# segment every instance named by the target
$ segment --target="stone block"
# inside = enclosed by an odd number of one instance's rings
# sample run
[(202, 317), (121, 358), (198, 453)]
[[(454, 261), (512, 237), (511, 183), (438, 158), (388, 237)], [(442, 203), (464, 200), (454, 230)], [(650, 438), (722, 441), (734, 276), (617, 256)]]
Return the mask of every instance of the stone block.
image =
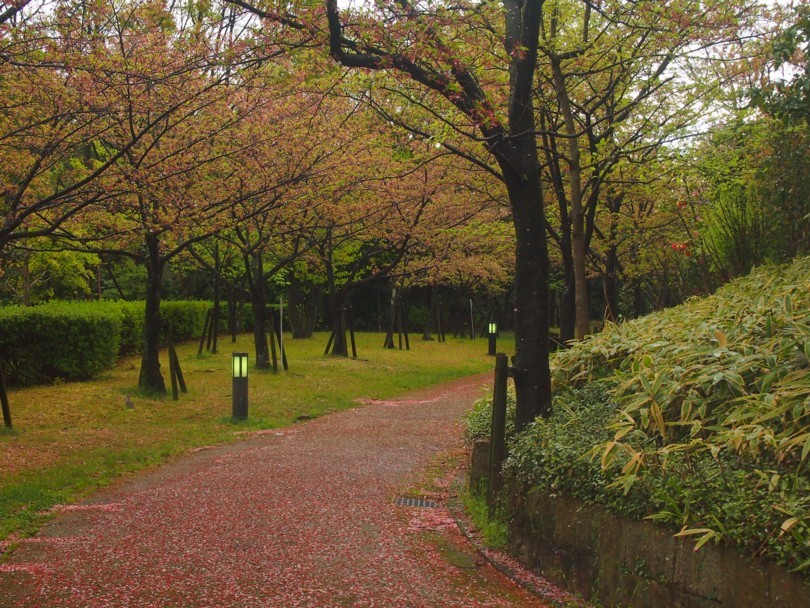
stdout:
[(694, 551), (695, 543), (691, 540), (677, 540), (676, 545), (674, 575), (674, 584), (680, 589), (700, 598), (722, 602), (726, 600), (723, 596), (725, 589), (723, 579), (726, 567), (722, 559), (720, 550), (713, 546), (705, 545), (698, 551)]
[(537, 490), (510, 501), (513, 544), (521, 548), (521, 559), (555, 583), (587, 598), (595, 598), (605, 606), (628, 606), (638, 608), (810, 608), (810, 585), (802, 576), (790, 573), (773, 562), (747, 558), (733, 548), (708, 544), (695, 553), (693, 540), (674, 538), (672, 531), (649, 522), (632, 521), (615, 515), (606, 510), (571, 499), (551, 498)]
[(768, 608), (772, 605), (770, 600), (767, 596), (769, 585), (769, 571), (763, 562), (740, 555), (736, 552), (732, 552), (728, 549), (724, 549), (724, 560), (727, 565), (724, 575), (722, 598), (725, 606), (749, 606), (753, 608)]
[(486, 495), (489, 472), (490, 452), (490, 443), (488, 439), (480, 439), (473, 442), (471, 453), (471, 459), (469, 471), (469, 488), (472, 493), (478, 495)]
[(772, 561), (768, 566), (768, 597), (769, 601), (768, 608), (793, 608), (810, 606), (810, 583), (797, 574), (789, 572)]

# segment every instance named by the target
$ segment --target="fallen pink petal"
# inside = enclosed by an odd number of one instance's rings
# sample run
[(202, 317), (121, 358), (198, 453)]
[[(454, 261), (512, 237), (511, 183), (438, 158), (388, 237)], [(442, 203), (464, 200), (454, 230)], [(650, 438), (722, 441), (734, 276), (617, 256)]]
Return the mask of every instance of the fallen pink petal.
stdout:
[[(550, 605), (497, 571), (465, 540), (447, 506), (449, 480), (441, 480), (421, 498), (430, 501), (429, 507), (415, 508), (396, 503), (418, 482), (437, 455), (462, 447), (462, 416), (489, 381), (488, 374), (414, 392), (392, 409), (386, 402), (367, 405), (296, 425), (294, 442), (288, 430), (252, 433), (241, 443), (196, 451), (164, 467), (98, 493), (83, 504), (54, 507), (55, 518), (31, 541), (17, 542), (0, 570), (0, 594), (9, 599), (3, 605), (25, 608), (139, 608), (156, 606), (209, 607), (421, 607), (540, 607)], [(457, 562), (444, 559), (446, 548), (463, 557)]]

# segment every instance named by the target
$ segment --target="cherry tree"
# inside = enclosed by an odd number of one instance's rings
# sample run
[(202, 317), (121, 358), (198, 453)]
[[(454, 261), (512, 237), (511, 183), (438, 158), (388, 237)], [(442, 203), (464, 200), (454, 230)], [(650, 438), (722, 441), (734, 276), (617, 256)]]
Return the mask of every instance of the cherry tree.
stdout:
[[(468, 3), (449, 5), (418, 2), (377, 2), (374, 7), (341, 11), (336, 0), (325, 0), (326, 31), (331, 56), (341, 64), (353, 69), (387, 72), (438, 115), (451, 113), (461, 135), (482, 145), (494, 164), (491, 170), (503, 183), (508, 194), (516, 238), (515, 273), (515, 315), (516, 349), (513, 366), (517, 397), (517, 426), (519, 430), (537, 416), (550, 413), (551, 396), (548, 360), (548, 293), (549, 263), (532, 90), (536, 74), (541, 0), (528, 1), (504, 0), (501, 5)], [(269, 7), (232, 0), (268, 22), (285, 25), (294, 35), (302, 31), (316, 41), (323, 31), (323, 7)], [(499, 47), (466, 53), (495, 20), (502, 25)], [(490, 71), (493, 64), (508, 71)]]
[[(59, 15), (63, 41), (73, 54), (69, 68), (94, 104), (88, 110), (100, 112), (107, 118), (106, 129), (94, 146), (100, 158), (116, 157), (103, 182), (116, 196), (103, 205), (84, 210), (81, 221), (61, 230), (60, 236), (93, 251), (126, 255), (147, 269), (145, 331), (139, 385), (145, 389), (164, 393), (165, 385), (158, 360), (161, 337), (160, 306), (162, 280), (167, 264), (194, 244), (222, 230), (226, 212), (242, 201), (257, 201), (251, 212), (260, 213), (269, 192), (279, 184), (256, 178), (255, 166), (245, 161), (260, 154), (256, 128), (246, 120), (268, 104), (260, 72), (250, 66), (251, 54), (239, 44), (212, 54), (210, 33), (200, 26), (178, 31), (174, 17), (161, 3), (101, 5), (103, 27), (92, 36), (85, 36), (81, 14), (67, 10)], [(222, 64), (222, 56), (239, 48), (245, 51), (242, 70), (234, 63)], [(132, 138), (147, 126), (151, 127), (141, 138)]]

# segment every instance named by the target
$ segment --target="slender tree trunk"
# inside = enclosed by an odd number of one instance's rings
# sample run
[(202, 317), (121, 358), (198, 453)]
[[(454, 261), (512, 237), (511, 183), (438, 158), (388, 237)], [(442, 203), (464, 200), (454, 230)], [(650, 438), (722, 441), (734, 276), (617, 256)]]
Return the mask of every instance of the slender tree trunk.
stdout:
[(635, 279), (633, 282), (633, 308), (634, 318), (638, 318), (644, 315), (646, 311), (646, 307), (644, 301), (644, 295), (640, 279)]
[(423, 329), (423, 333), (422, 337), (423, 341), (433, 341), (434, 339), (432, 335), (434, 324), (434, 320), (436, 313), (436, 309), (438, 298), (438, 286), (434, 284), (430, 286), (429, 305), (429, 311)]
[(22, 300), (24, 306), (32, 306), (32, 283), (30, 269), (30, 254), (26, 252), (23, 258), (23, 266), (22, 270), (23, 278), (23, 296)]
[(397, 313), (399, 300), (398, 297), (398, 287), (394, 284), (391, 289), (389, 316), (388, 328), (384, 342), (384, 348), (389, 349), (394, 349), (395, 347), (393, 337), (394, 332), (397, 330)]
[(232, 341), (236, 342), (236, 336), (239, 332), (239, 328), (237, 326), (238, 317), (237, 312), (237, 290), (235, 285), (231, 284), (228, 293), (228, 324), (229, 332), (232, 337)]
[(146, 237), (146, 252), (147, 284), (145, 306), (143, 351), (139, 379), (139, 388), (151, 392), (162, 393), (166, 392), (165, 382), (160, 369), (159, 355), (161, 332), (161, 319), (160, 312), (162, 277), (164, 268), (160, 253), (158, 237), (151, 234)]
[(579, 141), (576, 136), (577, 130), (570, 101), (567, 94), (566, 85), (559, 59), (552, 55), (551, 64), (557, 97), (564, 120), (566, 129), (568, 153), (568, 170), (571, 211), (571, 239), (574, 274), (576, 319), (575, 323), (576, 339), (582, 339), (590, 332), (588, 288), (587, 281), (585, 225), (585, 211), (583, 205), (583, 199)]
[(605, 317), (605, 321), (617, 322), (619, 312), (618, 293), (618, 257), (616, 245), (611, 245), (607, 248), (605, 263), (605, 270), (603, 276), (606, 306)]
[(255, 364), (256, 369), (269, 369), (271, 365), (269, 347), (267, 337), (268, 326), (267, 321), (267, 309), (265, 279), (261, 254), (256, 254), (245, 260), (247, 272), (251, 274), (248, 279), (251, 296), (252, 311), (254, 324), (253, 331), (256, 363)]
[(211, 353), (216, 355), (217, 351), (217, 340), (219, 331), (221, 314), (221, 265), (217, 249), (216, 254), (213, 282), (213, 316), (212, 321), (213, 325), (213, 329), (212, 333), (213, 337)]
[(334, 293), (329, 296), (330, 323), (334, 336), (331, 353), (334, 356), (339, 356), (348, 357), (348, 349), (346, 339), (346, 329), (344, 321), (343, 309), (345, 299), (342, 293)]
[(305, 283), (293, 276), (287, 291), (288, 297), (288, 309), (293, 338), (295, 339), (312, 338), (317, 316), (317, 300), (320, 296), (320, 290), (310, 283)]
[(575, 322), (576, 318), (575, 297), (575, 289), (573, 262), (571, 256), (564, 253), (563, 257), (564, 285), (560, 301), (560, 342), (565, 343), (575, 339)]

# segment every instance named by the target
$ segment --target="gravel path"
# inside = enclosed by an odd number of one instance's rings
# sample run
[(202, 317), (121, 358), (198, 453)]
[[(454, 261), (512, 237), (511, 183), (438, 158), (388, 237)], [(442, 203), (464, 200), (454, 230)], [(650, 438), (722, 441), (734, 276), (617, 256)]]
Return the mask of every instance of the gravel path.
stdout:
[(486, 374), (415, 392), (395, 401), (373, 403), (278, 431), (259, 433), (236, 445), (206, 449), (100, 493), (83, 504), (60, 508), (61, 514), (34, 538), (24, 542), (0, 568), (0, 605), (27, 607), (262, 607), (404, 607), (545, 606), (482, 562), (463, 540), (446, 509), (399, 506), (395, 499), (419, 482), (436, 455), (458, 447), (461, 436), (460, 417), (491, 379)]

